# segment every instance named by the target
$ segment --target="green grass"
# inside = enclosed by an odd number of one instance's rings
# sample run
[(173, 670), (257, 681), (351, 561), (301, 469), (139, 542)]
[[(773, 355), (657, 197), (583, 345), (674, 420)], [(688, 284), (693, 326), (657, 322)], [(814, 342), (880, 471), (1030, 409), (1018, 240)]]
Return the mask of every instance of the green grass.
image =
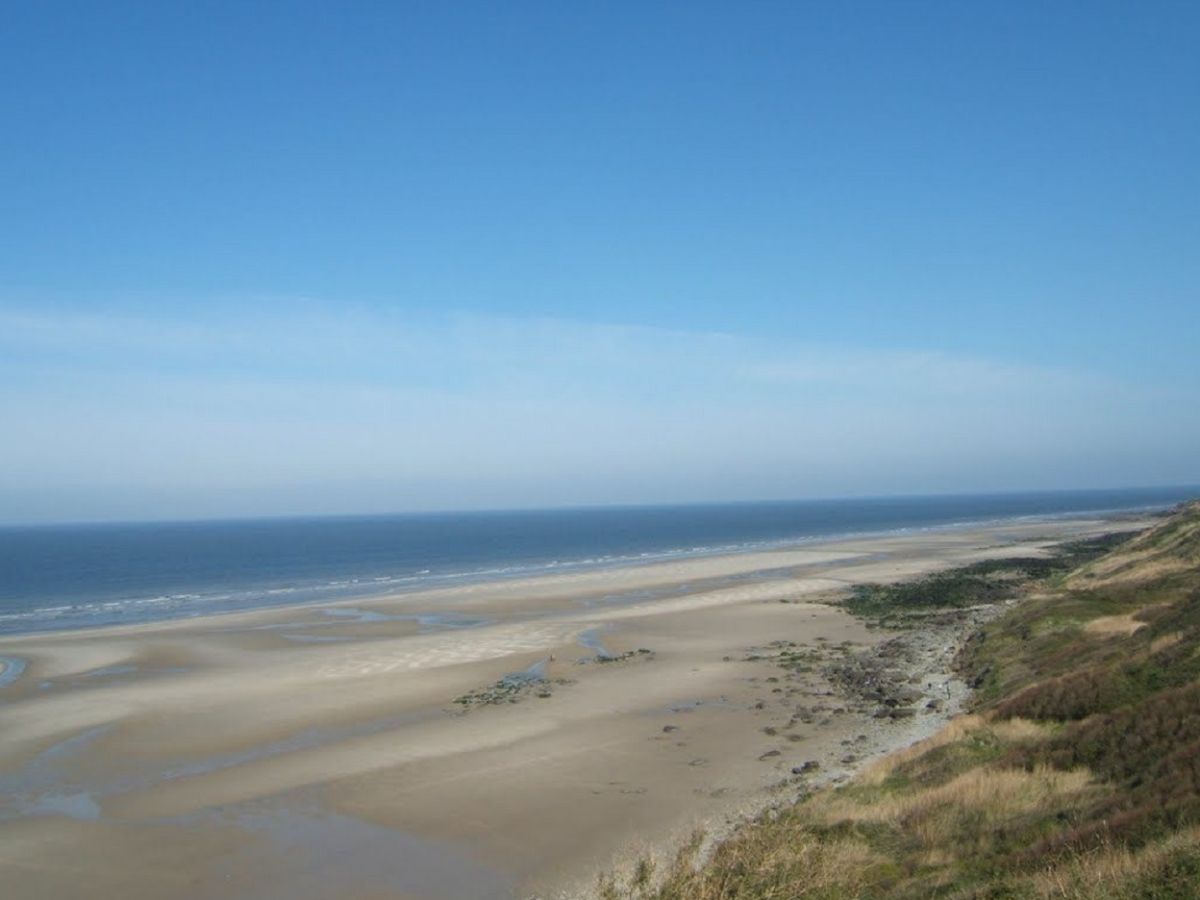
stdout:
[[(889, 757), (841, 788), (821, 790), (741, 828), (706, 860), (697, 857), (698, 840), (659, 873), (644, 866), (628, 880), (607, 879), (604, 896), (656, 900), (767, 900), (771, 898), (1100, 898), (1188, 898), (1200, 896), (1200, 506), (1193, 504), (1156, 529), (1126, 544), (1115, 539), (1073, 545), (1049, 560), (995, 561), (898, 585), (858, 588), (848, 606), (861, 615), (896, 624), (911, 612), (959, 608), (1022, 592), (1032, 596), (975, 635), (959, 658), (963, 674), (977, 684), (974, 714), (956, 719), (935, 739)], [(1112, 628), (1097, 619), (1128, 616)]]
[(1122, 534), (1063, 544), (1053, 556), (987, 560), (908, 581), (891, 584), (861, 584), (853, 586), (844, 606), (853, 614), (888, 625), (906, 625), (906, 614), (968, 607), (999, 602), (1026, 590), (1031, 583), (1060, 576), (1120, 545), (1127, 537)]

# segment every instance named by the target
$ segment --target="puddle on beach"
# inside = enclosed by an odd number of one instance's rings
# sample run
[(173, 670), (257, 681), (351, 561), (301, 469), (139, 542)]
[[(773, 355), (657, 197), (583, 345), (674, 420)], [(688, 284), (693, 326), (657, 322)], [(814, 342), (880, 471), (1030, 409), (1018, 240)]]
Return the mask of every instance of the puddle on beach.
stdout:
[(93, 793), (71, 779), (63, 770), (69, 760), (112, 729), (112, 723), (89, 728), (53, 744), (14, 772), (0, 774), (0, 822), (24, 815), (56, 814), (89, 821), (100, 817), (100, 807)]
[(128, 664), (122, 665), (114, 665), (88, 671), (81, 674), (81, 677), (90, 678), (100, 678), (130, 674), (138, 672), (140, 668), (136, 665)]
[(283, 633), (281, 636), (286, 639), (298, 643), (333, 643), (351, 641), (355, 639), (346, 636), (330, 635), (318, 635), (299, 633)]
[(329, 607), (320, 609), (321, 615), (337, 621), (329, 622), (298, 622), (261, 626), (263, 628), (318, 628), (341, 624), (354, 624), (392, 622), (417, 622), (419, 634), (433, 633), (441, 631), (472, 628), (491, 623), (492, 619), (449, 613), (425, 613), (388, 614), (358, 607)]
[(602, 595), (598, 597), (589, 597), (583, 598), (578, 602), (586, 608), (601, 606), (611, 606), (628, 605), (671, 597), (684, 595), (693, 591), (694, 587), (690, 584), (680, 584), (657, 588), (644, 588)]
[(351, 621), (357, 623), (380, 622), (393, 620), (397, 617), (374, 611), (353, 607), (322, 608), (320, 612), (327, 617)]
[(219, 861), (216, 873), (224, 872), (223, 882), (243, 871), (255, 872), (253, 897), (268, 900), (323, 900), (328, 897), (369, 895), (415, 897), (424, 900), (497, 900), (514, 897), (515, 886), (507, 875), (476, 860), (450, 842), (425, 838), (308, 804), (290, 805), (283, 799), (210, 810), (161, 822), (175, 824), (214, 824), (241, 829), (267, 838), (275, 854), (264, 854), (260, 844), (247, 841), (247, 849)]
[(288, 753), (311, 750), (338, 742), (380, 734), (418, 721), (443, 715), (442, 710), (416, 710), (387, 717), (335, 728), (310, 728), (282, 739), (242, 750), (213, 754), (200, 759), (184, 761), (164, 761), (152, 768), (142, 763), (134, 770), (91, 779), (85, 784), (68, 774), (67, 766), (94, 742), (115, 727), (114, 722), (92, 727), (53, 744), (24, 765), (10, 772), (0, 774), (0, 822), (23, 815), (58, 814), (91, 821), (101, 815), (100, 803), (104, 798), (152, 788), (161, 783), (200, 776)]
[(505, 675), (500, 679), (503, 683), (511, 685), (522, 685), (545, 680), (549, 659), (542, 659), (523, 670)]
[(606, 629), (602, 627), (596, 627), (585, 630), (577, 636), (576, 641), (581, 647), (592, 652), (595, 656), (579, 659), (577, 663), (584, 663), (595, 660), (613, 659), (613, 655), (606, 647), (599, 637), (600, 633)]
[(24, 815), (39, 815), (56, 814), (82, 821), (94, 821), (99, 819), (101, 812), (100, 806), (92, 794), (86, 791), (61, 793), (49, 793), (40, 795), (32, 802), (21, 808)]
[(135, 676), (140, 679), (144, 678), (187, 673), (191, 669), (180, 666), (145, 667), (132, 664), (118, 664), (42, 681), (38, 685), (39, 690), (93, 688), (107, 686), (115, 682), (129, 681), (129, 676)]
[(420, 634), (432, 633), (449, 630), (459, 630), (480, 627), (493, 623), (493, 619), (481, 617), (474, 617), (457, 614), (445, 614), (429, 613), (410, 616), (402, 616), (396, 618), (415, 620), (418, 624)]
[(23, 673), (26, 667), (26, 661), (18, 657), (0, 656), (0, 688), (3, 688), (15, 682)]
[(262, 744), (245, 750), (216, 754), (201, 759), (175, 764), (164, 769), (150, 779), (150, 783), (198, 776), (279, 755), (312, 749), (346, 740), (371, 736), (442, 715), (442, 711), (421, 709), (347, 726), (305, 729), (286, 738)]
[[(498, 900), (513, 897), (514, 885), (504, 873), (478, 862), (449, 842), (428, 839), (322, 809), (310, 801), (291, 806), (284, 797), (277, 800), (203, 809), (193, 813), (124, 823), (130, 825), (213, 826), (238, 829), (264, 836), (276, 852), (263, 855), (261, 843), (246, 841), (245, 848), (213, 862), (211, 871), (221, 898), (239, 896), (228, 892), (228, 879), (235, 874), (252, 876), (254, 898), (286, 900), (322, 900), (329, 897), (367, 894), (412, 896), (434, 900)], [(114, 726), (95, 726), (51, 745), (18, 771), (0, 776), (0, 822), (28, 816), (61, 816), (84, 822), (103, 821), (101, 799), (106, 794), (147, 786), (164, 778), (162, 773), (138, 783), (114, 783), (92, 790), (67, 774), (66, 767)], [(236, 760), (232, 756), (168, 773), (165, 777), (182, 777), (250, 759), (248, 754)], [(283, 752), (281, 744), (262, 749)]]

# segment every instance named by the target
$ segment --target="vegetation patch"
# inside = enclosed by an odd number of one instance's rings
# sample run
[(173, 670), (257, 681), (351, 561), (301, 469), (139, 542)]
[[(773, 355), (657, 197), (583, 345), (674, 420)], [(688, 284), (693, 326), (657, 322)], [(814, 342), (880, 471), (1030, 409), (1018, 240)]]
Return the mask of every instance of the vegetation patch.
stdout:
[(965, 566), (929, 575), (919, 579), (891, 584), (860, 584), (853, 587), (845, 605), (853, 614), (887, 625), (902, 627), (911, 623), (905, 618), (908, 614), (995, 604), (1015, 596), (1033, 582), (1063, 575), (1083, 563), (1097, 558), (1125, 540), (1125, 535), (1111, 535), (1098, 538), (1064, 544), (1052, 555), (1044, 557), (1005, 558), (981, 561)]
[[(933, 738), (877, 762), (841, 788), (820, 790), (761, 817), (706, 854), (699, 838), (659, 873), (646, 863), (627, 880), (605, 879), (603, 896), (663, 900), (734, 898), (1188, 898), (1200, 896), (1200, 504), (1189, 504), (1158, 527), (1130, 541), (1114, 538), (1071, 545), (1046, 560), (998, 560), (898, 585), (859, 587), (848, 604), (853, 611), (891, 625), (918, 622), (921, 615), (1023, 597), (1007, 613), (978, 630), (958, 657), (959, 672), (975, 686), (974, 713), (955, 719)], [(875, 691), (883, 681), (877, 671), (847, 671), (847, 676)], [(811, 664), (798, 653), (778, 653), (781, 658)], [(831, 667), (854, 668), (854, 657)]]

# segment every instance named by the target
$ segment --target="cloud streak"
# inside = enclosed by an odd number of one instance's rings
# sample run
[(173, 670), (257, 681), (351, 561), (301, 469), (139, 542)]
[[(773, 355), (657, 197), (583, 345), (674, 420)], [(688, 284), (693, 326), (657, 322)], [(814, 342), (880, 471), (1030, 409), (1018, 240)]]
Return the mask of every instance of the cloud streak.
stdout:
[(1149, 410), (1164, 398), (1090, 372), (931, 352), (834, 347), (758, 337), (555, 320), (452, 315), (418, 318), (370, 309), (262, 302), (237, 310), (222, 306), (167, 316), (129, 309), (87, 310), (0, 305), (0, 410), (15, 436), (0, 449), (0, 495), (11, 519), (184, 515), (269, 513), (720, 499), (1188, 481), (1185, 449), (1196, 446), (1196, 428), (1165, 422)]

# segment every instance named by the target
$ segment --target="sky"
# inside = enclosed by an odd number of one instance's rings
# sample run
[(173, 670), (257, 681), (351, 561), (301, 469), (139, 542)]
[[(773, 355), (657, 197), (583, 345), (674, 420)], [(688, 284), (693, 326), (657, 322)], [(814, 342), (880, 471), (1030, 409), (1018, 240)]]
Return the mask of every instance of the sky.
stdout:
[(792, 498), (1200, 483), (1200, 295), (1200, 5), (1192, 3), (228, 3), (14, 2), (5, 5), (0, 33), (0, 522), (201, 517)]

